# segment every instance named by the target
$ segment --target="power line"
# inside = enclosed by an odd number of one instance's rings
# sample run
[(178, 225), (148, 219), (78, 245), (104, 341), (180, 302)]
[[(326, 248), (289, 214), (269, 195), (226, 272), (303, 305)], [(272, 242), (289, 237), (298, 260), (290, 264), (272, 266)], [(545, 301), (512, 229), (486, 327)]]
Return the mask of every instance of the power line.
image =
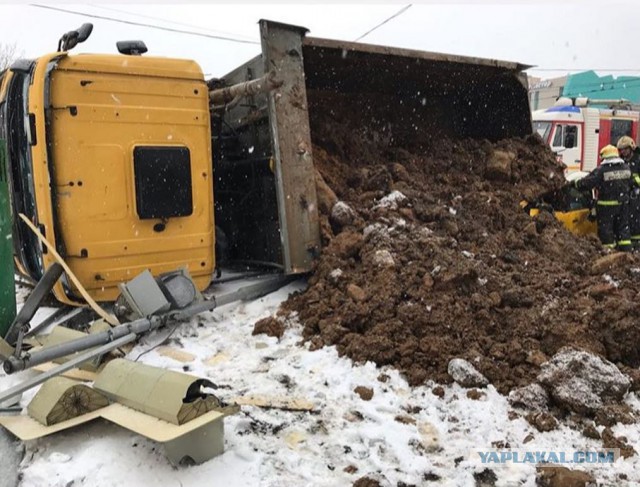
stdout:
[(196, 28), (201, 30), (227, 35), (235, 36), (236, 38), (241, 37), (250, 38), (250, 36), (213, 29), (206, 28), (198, 25), (179, 22), (174, 21), (158, 17), (151, 16), (132, 12), (124, 10), (107, 7), (100, 5), (92, 4), (88, 4), (87, 6), (120, 13), (123, 13), (127, 15), (154, 20), (156, 20), (170, 24)]
[(259, 44), (259, 42), (239, 39), (230, 37), (207, 34), (190, 31), (159, 26), (137, 22), (124, 20), (105, 16), (85, 13), (75, 11), (46, 5), (34, 4), (30, 4), (30, 6), (62, 12), (85, 17), (92, 18), (131, 25), (155, 29), (171, 32), (191, 35), (208, 38), (246, 44)]
[(402, 14), (412, 6), (412, 4), (408, 4), (397, 12), (391, 16), (362, 35), (353, 41), (356, 42), (360, 40), (369, 34), (388, 22)]

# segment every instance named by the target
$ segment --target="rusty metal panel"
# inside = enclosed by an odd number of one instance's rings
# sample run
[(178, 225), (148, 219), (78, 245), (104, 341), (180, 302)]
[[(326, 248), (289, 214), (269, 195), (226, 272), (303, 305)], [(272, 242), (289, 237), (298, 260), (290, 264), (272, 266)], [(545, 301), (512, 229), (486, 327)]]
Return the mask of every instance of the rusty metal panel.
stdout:
[(320, 247), (319, 217), (317, 202), (307, 100), (302, 43), (306, 29), (294, 26), (261, 20), (260, 27), (263, 59), (265, 70), (273, 70), (283, 83), (280, 88), (269, 93), (269, 118), (273, 144), (277, 194), (281, 237), (285, 272), (290, 273), (304, 272), (311, 269), (313, 259)]

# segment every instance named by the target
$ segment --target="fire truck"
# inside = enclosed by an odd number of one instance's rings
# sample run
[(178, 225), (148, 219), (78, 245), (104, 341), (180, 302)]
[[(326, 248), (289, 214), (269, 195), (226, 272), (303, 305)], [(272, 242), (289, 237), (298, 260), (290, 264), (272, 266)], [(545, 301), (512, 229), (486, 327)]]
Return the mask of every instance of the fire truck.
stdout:
[(559, 161), (566, 166), (567, 175), (579, 171), (587, 173), (599, 165), (599, 150), (608, 144), (615, 145), (620, 137), (627, 135), (638, 141), (638, 124), (640, 117), (640, 111), (626, 99), (616, 100), (560, 97), (552, 108), (534, 111), (532, 116), (533, 128), (550, 146), (557, 156)]

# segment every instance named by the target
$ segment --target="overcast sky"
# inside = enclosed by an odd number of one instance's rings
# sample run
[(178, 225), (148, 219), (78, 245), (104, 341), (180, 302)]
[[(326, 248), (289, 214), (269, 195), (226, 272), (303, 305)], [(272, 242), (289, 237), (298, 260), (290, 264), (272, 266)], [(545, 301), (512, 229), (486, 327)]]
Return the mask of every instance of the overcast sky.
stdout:
[[(0, 4), (0, 43), (15, 44), (24, 57), (35, 57), (55, 50), (60, 36), (88, 21), (95, 24), (91, 38), (73, 51), (115, 53), (117, 40), (144, 39), (151, 55), (192, 58), (199, 62), (207, 76), (221, 76), (260, 52), (257, 21), (264, 18), (308, 27), (311, 35), (352, 41), (403, 8), (408, 3), (349, 4), (224, 4), (202, 3), (195, 4), (153, 3), (128, 5), (124, 3), (80, 4), (48, 1), (37, 3), (52, 8), (43, 8), (30, 4)], [(528, 2), (504, 0), (500, 1), (434, 2), (415, 4), (364, 38), (363, 42), (462, 55), (508, 60), (539, 66), (528, 73), (546, 78), (593, 68), (600, 74), (640, 75), (640, 57), (637, 53), (640, 36), (640, 3), (635, 0), (601, 1)], [(256, 42), (248, 44), (167, 31), (73, 14), (73, 12), (163, 27)]]

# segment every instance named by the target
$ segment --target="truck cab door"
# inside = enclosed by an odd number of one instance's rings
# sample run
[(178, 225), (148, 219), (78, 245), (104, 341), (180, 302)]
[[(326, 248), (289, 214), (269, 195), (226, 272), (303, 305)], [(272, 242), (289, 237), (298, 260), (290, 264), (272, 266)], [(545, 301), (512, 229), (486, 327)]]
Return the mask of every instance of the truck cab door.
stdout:
[(575, 124), (555, 124), (554, 127), (551, 140), (551, 148), (557, 154), (560, 161), (566, 165), (568, 173), (581, 170), (582, 154), (582, 129), (581, 125)]

